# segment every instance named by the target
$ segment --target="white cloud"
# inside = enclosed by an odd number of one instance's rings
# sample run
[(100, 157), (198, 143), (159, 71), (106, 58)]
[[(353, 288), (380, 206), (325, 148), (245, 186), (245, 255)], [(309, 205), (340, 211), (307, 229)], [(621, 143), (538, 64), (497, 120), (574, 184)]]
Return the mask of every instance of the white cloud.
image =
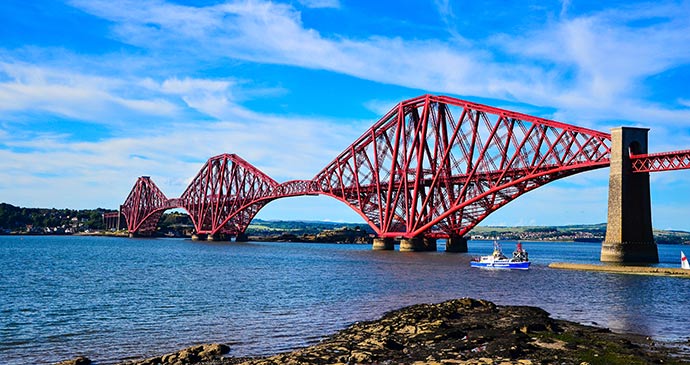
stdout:
[(301, 4), (306, 7), (311, 8), (340, 8), (341, 6), (340, 1), (338, 0), (298, 0), (300, 4)]
[[(129, 2), (77, 1), (77, 5), (89, 12), (117, 22), (116, 31), (120, 40), (143, 48), (191, 54), (212, 59), (234, 58), (257, 62), (272, 63), (333, 71), (369, 80), (438, 92), (506, 99), (557, 108), (565, 115), (584, 113), (591, 120), (610, 120), (645, 121), (644, 115), (668, 114), (667, 120), (677, 122), (687, 121), (688, 110), (652, 104), (638, 96), (643, 92), (645, 78), (690, 61), (690, 23), (683, 15), (690, 11), (687, 4), (643, 6), (565, 18), (568, 1), (562, 3), (562, 19), (553, 21), (527, 34), (499, 34), (488, 40), (480, 39), (455, 43), (433, 40), (408, 40), (403, 38), (373, 35), (367, 39), (356, 39), (343, 36), (328, 38), (302, 24), (300, 13), (288, 5), (257, 1), (235, 2), (201, 8), (150, 2), (143, 6), (133, 6)], [(452, 21), (452, 8), (444, 1), (436, 1), (437, 8), (447, 21)], [(658, 15), (662, 20), (646, 26), (630, 26), (632, 22), (645, 20)], [(497, 55), (506, 52), (510, 60), (505, 62)]]
[[(120, 204), (138, 175), (151, 175), (168, 196), (178, 196), (208, 157), (224, 152), (237, 153), (279, 181), (313, 176), (364, 131), (373, 121), (347, 123), (301, 117), (285, 117), (257, 112), (242, 105), (241, 82), (229, 72), (222, 78), (192, 78), (188, 69), (178, 75), (166, 67), (202, 63), (210, 67), (237, 60), (331, 71), (381, 83), (423, 89), (429, 92), (480, 96), (553, 107), (556, 120), (603, 130), (622, 121), (655, 127), (650, 137), (664, 142), (668, 150), (690, 145), (687, 135), (690, 118), (690, 102), (681, 98), (672, 107), (644, 100), (645, 78), (690, 62), (688, 7), (686, 3), (630, 8), (569, 17), (570, 1), (562, 1), (561, 18), (547, 23), (529, 33), (496, 35), (490, 39), (464, 39), (458, 43), (434, 39), (407, 39), (393, 35), (372, 35), (363, 39), (344, 35), (327, 36), (302, 24), (300, 12), (288, 5), (254, 0), (203, 7), (175, 5), (160, 1), (124, 1), (74, 0), (73, 5), (114, 23), (113, 37), (140, 49), (141, 58), (126, 61), (135, 71), (128, 73), (118, 63), (122, 54), (105, 55), (103, 68), (90, 74), (66, 67), (33, 65), (0, 58), (0, 116), (25, 111), (40, 111), (97, 123), (162, 117), (167, 123), (95, 143), (70, 141), (66, 135), (50, 134), (33, 135), (34, 141), (18, 138), (0, 130), (2, 170), (0, 184), (20, 184), (11, 190), (0, 187), (0, 200), (38, 206), (53, 205), (89, 207)], [(531, 193), (522, 205), (509, 204), (504, 213), (538, 222), (545, 208), (555, 212), (553, 219), (570, 217), (572, 222), (599, 221), (605, 214), (601, 172), (569, 178)], [(447, 0), (435, 1), (450, 30), (456, 20)], [(382, 115), (400, 100), (374, 100), (366, 106)], [(214, 121), (181, 122), (190, 110), (214, 117)], [(155, 59), (165, 59), (166, 71), (144, 77), (139, 72), (155, 73)], [(306, 7), (341, 5), (335, 1), (304, 1)], [(585, 210), (554, 209), (555, 202)], [(119, 75), (105, 76), (106, 68), (119, 71)], [(643, 23), (655, 16), (657, 20), (633, 27), (630, 23)], [(592, 194), (581, 199), (582, 186)], [(79, 64), (79, 55), (71, 55), (73, 64)]]
[(67, 69), (57, 69), (14, 62), (0, 62), (0, 75), (4, 76), (0, 84), (0, 113), (9, 113), (28, 110), (53, 113), (65, 117), (94, 122), (108, 123), (121, 120), (120, 115), (144, 114), (154, 116), (172, 116), (179, 112), (175, 104), (160, 98), (134, 98), (122, 96), (130, 84), (123, 80), (99, 76), (84, 75)]
[(100, 206), (115, 207), (123, 201), (138, 176), (150, 175), (168, 197), (179, 196), (209, 157), (223, 153), (236, 153), (278, 181), (311, 178), (362, 133), (359, 123), (339, 124), (325, 120), (293, 119), (254, 113), (251, 120), (213, 122), (202, 125), (198, 123), (178, 123), (158, 128), (152, 128), (146, 133), (108, 139), (97, 142), (76, 142), (68, 140), (64, 135), (42, 134), (28, 140), (2, 140), (6, 149), (0, 149), (0, 158), (4, 166), (0, 173), (0, 187), (0, 201), (35, 206), (89, 207)]

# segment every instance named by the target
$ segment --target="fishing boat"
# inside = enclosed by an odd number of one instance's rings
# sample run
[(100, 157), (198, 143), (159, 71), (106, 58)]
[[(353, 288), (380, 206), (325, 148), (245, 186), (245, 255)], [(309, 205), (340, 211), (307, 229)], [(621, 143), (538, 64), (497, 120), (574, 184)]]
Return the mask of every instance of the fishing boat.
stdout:
[(682, 250), (681, 253), (681, 268), (684, 269), (690, 269), (690, 263), (689, 263), (687, 258), (683, 252)]
[(530, 263), (527, 252), (522, 247), (520, 242), (517, 243), (516, 249), (513, 253), (513, 257), (509, 258), (503, 254), (500, 244), (498, 242), (494, 242), (494, 249), (492, 254), (473, 259), (470, 263), (471, 267), (482, 268), (505, 269), (512, 269), (525, 270), (529, 269)]

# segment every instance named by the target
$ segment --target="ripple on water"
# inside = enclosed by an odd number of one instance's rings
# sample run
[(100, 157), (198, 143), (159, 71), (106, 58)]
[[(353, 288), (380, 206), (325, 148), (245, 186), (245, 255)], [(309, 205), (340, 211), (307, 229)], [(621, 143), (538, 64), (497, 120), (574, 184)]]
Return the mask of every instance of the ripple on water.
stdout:
[[(401, 306), (469, 296), (491, 300), (499, 304), (540, 306), (556, 317), (609, 327), (617, 331), (640, 333), (664, 340), (687, 341), (688, 332), (676, 324), (686, 319), (682, 304), (690, 288), (690, 280), (658, 277), (642, 277), (547, 269), (546, 265), (551, 261), (597, 262), (600, 245), (585, 243), (524, 243), (534, 263), (527, 273), (469, 269), (469, 258), (491, 250), (491, 242), (469, 242), (469, 254), (374, 252), (368, 246), (282, 243), (206, 244), (184, 240), (122, 239), (95, 237), (0, 237), (0, 346), (0, 356), (5, 364), (48, 363), (82, 354), (105, 364), (170, 352), (198, 343), (219, 342), (231, 344), (232, 356), (266, 355), (316, 343), (324, 337), (357, 321), (374, 319)], [(677, 261), (679, 246), (660, 246), (660, 257), (665, 264)]]

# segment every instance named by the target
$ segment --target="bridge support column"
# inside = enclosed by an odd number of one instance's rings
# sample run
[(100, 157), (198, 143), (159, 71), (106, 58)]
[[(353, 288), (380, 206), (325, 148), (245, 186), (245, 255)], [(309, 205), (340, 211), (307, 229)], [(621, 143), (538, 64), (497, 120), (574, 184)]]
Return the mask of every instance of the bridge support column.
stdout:
[(215, 241), (220, 242), (229, 241), (232, 239), (231, 238), (228, 234), (224, 233), (217, 233), (212, 235), (210, 234), (208, 235), (206, 239), (208, 241)]
[(457, 235), (452, 235), (447, 239), (446, 246), (446, 252), (463, 253), (468, 252), (467, 238)]
[(207, 235), (205, 234), (192, 234), (191, 239), (194, 241), (203, 241), (207, 239)]
[(244, 233), (238, 233), (235, 238), (235, 242), (247, 242), (248, 240), (248, 236)]
[(435, 238), (428, 237), (424, 237), (423, 242), (424, 250), (427, 251), (437, 251), (437, 239)]
[(399, 249), (402, 252), (414, 252), (423, 251), (422, 246), (423, 248), (422, 237), (415, 237), (411, 238), (405, 238), (401, 239)]
[(385, 237), (387, 238), (374, 238), (373, 240), (372, 249), (375, 250), (394, 250), (394, 239), (389, 237)]
[(648, 146), (647, 139), (648, 129), (624, 127), (612, 129), (612, 139), (608, 204), (608, 212), (606, 238), (602, 244), (600, 261), (605, 262), (634, 263), (659, 263), (658, 252), (652, 233), (650, 189), (649, 182), (649, 173), (632, 173), (632, 166), (629, 157), (630, 150), (636, 154), (647, 153)]
[(437, 247), (436, 243), (436, 239), (432, 238), (422, 237), (415, 237), (411, 238), (403, 238), (400, 243), (400, 252), (415, 252), (432, 251), (436, 251)]

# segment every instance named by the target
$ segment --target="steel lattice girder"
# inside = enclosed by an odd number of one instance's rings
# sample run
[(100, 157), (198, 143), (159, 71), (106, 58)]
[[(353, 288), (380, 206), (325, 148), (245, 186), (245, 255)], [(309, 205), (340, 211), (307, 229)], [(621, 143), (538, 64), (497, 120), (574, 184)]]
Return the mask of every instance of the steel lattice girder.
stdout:
[(121, 208), (121, 211), (127, 223), (128, 232), (151, 232), (155, 231), (158, 221), (165, 210), (169, 208), (168, 200), (162, 192), (148, 176), (143, 176), (138, 178), (133, 188)]
[(199, 172), (179, 199), (179, 204), (188, 211), (198, 234), (208, 234), (225, 233), (234, 234), (243, 233), (251, 220), (262, 207), (269, 202), (273, 191), (280, 184), (235, 154), (222, 154), (209, 159)]
[(551, 181), (580, 172), (608, 166), (611, 140), (609, 134), (451, 98), (426, 95), (400, 103), (312, 179), (317, 191), (345, 202), (369, 223), (380, 237), (414, 237), (422, 234), (443, 236), (466, 233), (489, 214), (524, 193)]
[(188, 211), (198, 233), (213, 234), (220, 232), (234, 234), (243, 233), (257, 212), (271, 200), (288, 196), (325, 194), (343, 201), (360, 214), (381, 237), (402, 236), (464, 234), (489, 214), (522, 194), (554, 180), (580, 172), (609, 165), (610, 134), (595, 131), (451, 98), (426, 95), (400, 103), (316, 176), (313, 180), (297, 180), (279, 184), (256, 168), (232, 153), (211, 157), (179, 199), (167, 199), (147, 177), (142, 177), (130, 194), (123, 208), (131, 232), (138, 230), (153, 230), (164, 209), (182, 207)]
[(654, 172), (686, 169), (690, 169), (690, 150), (685, 150), (681, 151), (658, 153), (634, 155), (630, 154), (630, 158), (632, 165), (632, 172)]

